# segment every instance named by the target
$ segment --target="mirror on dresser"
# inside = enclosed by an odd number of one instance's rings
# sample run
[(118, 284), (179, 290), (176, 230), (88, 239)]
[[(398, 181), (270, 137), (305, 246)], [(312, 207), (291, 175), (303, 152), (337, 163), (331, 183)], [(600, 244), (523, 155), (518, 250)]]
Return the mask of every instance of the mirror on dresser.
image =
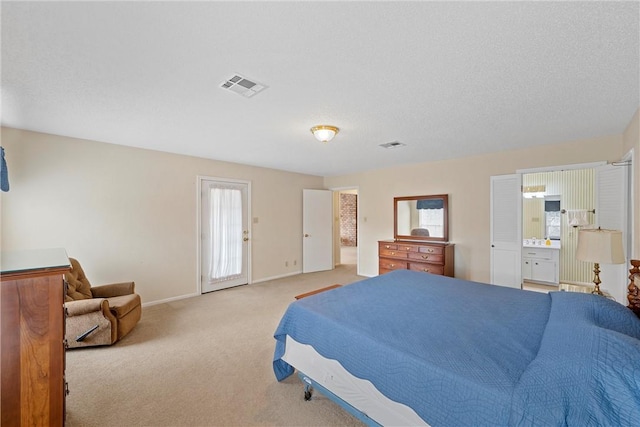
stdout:
[(394, 240), (400, 240), (432, 241), (441, 242), (448, 242), (448, 195), (443, 195), (431, 195), (400, 197), (394, 197)]
[(383, 240), (378, 242), (379, 266), (379, 274), (384, 274), (396, 270), (409, 270), (454, 277), (454, 245), (448, 242), (448, 195), (424, 195), (426, 196), (394, 197), (394, 240)]

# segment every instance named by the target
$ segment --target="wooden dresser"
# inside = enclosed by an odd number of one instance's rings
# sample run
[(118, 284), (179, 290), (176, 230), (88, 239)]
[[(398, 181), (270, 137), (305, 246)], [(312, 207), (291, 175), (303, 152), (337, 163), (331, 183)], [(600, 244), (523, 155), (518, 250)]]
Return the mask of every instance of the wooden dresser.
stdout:
[(454, 276), (454, 245), (446, 243), (424, 242), (392, 240), (378, 241), (379, 265), (379, 274), (383, 274), (394, 270), (402, 269), (427, 272), (452, 277)]
[(1, 426), (63, 426), (65, 418), (65, 398), (67, 391), (64, 373), (65, 365), (65, 346), (64, 339), (65, 317), (63, 304), (65, 291), (64, 273), (71, 268), (65, 249), (47, 249), (43, 250), (8, 252), (1, 253), (1, 296), (0, 300), (1, 320)]

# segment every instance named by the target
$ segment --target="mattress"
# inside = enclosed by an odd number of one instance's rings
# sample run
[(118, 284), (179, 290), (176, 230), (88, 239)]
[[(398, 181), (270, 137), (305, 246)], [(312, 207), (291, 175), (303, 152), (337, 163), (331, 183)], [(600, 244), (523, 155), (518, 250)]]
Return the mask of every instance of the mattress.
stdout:
[(338, 361), (326, 358), (319, 354), (311, 345), (300, 343), (287, 335), (285, 352), (282, 359), (335, 395), (370, 418), (383, 425), (410, 426), (429, 426), (426, 422), (416, 414), (414, 410), (404, 404), (391, 400), (381, 393), (370, 381), (358, 378), (349, 373)]

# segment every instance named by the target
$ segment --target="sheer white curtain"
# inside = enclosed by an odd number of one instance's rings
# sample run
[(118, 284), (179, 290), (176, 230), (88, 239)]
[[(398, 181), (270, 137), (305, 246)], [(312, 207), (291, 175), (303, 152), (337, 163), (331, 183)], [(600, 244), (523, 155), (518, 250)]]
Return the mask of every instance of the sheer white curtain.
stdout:
[(210, 248), (209, 252), (211, 256), (209, 272), (209, 281), (214, 282), (233, 279), (242, 274), (242, 258), (243, 242), (242, 215), (243, 211), (242, 200), (242, 190), (232, 185), (215, 185), (210, 188), (210, 220), (209, 235)]

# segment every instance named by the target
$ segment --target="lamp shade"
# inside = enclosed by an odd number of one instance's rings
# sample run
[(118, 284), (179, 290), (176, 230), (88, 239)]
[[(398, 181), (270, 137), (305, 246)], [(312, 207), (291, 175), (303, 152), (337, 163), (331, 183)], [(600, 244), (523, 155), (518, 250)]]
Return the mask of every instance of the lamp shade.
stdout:
[(625, 259), (622, 240), (622, 232), (617, 230), (597, 229), (584, 229), (579, 231), (576, 255), (577, 260), (605, 264), (621, 264), (625, 262)]
[(323, 142), (327, 142), (333, 139), (333, 137), (337, 134), (339, 130), (337, 127), (328, 125), (319, 125), (313, 127), (310, 129), (318, 141)]

